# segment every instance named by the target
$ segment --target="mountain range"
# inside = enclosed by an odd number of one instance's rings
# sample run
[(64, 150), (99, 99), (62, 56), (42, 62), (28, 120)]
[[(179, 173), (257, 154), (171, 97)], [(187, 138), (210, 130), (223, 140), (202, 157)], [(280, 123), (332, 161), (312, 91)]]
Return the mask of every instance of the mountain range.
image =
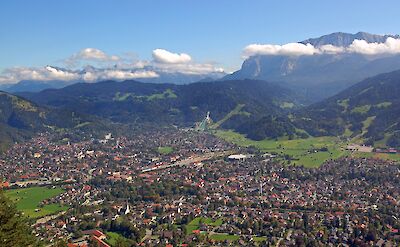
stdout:
[[(361, 80), (375, 75), (400, 69), (400, 55), (396, 54), (387, 54), (379, 56), (374, 56), (350, 52), (343, 52), (341, 53), (323, 53), (311, 55), (257, 55), (251, 56), (244, 61), (241, 69), (231, 74), (224, 77), (224, 80), (253, 79), (280, 82), (287, 87), (303, 92), (312, 102), (316, 102), (325, 98), (331, 96)], [(399, 35), (377, 35), (361, 32), (355, 34), (341, 33), (339, 32), (312, 39), (308, 39), (300, 42), (302, 44), (311, 44), (316, 48), (320, 48), (325, 45), (330, 45), (341, 48), (347, 48), (356, 40), (363, 40), (369, 43), (373, 42), (382, 43), (386, 41), (388, 37), (395, 38), (399, 38)]]
[(377, 146), (387, 146), (400, 147), (400, 70), (392, 72), (378, 75), (364, 80), (354, 85), (332, 97), (309, 106), (295, 113), (295, 125), (299, 128), (303, 129), (313, 136), (323, 136), (327, 135), (342, 136), (353, 139), (360, 140), (364, 143)]
[(15, 142), (19, 142), (31, 137), (39, 132), (56, 131), (60, 133), (65, 130), (72, 131), (82, 131), (95, 133), (96, 131), (105, 130), (109, 127), (103, 120), (95, 117), (74, 112), (58, 108), (58, 109), (42, 106), (15, 95), (0, 91), (0, 151), (4, 151), (8, 146)]
[(206, 116), (207, 111), (211, 113), (211, 117), (215, 120), (215, 127), (220, 127), (232, 129), (242, 132), (252, 128), (256, 122), (266, 119), (272, 123), (277, 122), (282, 122), (284, 127), (278, 126), (278, 124), (271, 124), (263, 128), (264, 132), (262, 138), (268, 137), (273, 138), (295, 132), (286, 115), (287, 111), (301, 104), (301, 96), (290, 90), (273, 83), (253, 80), (236, 80), (238, 81), (199, 82), (186, 85), (144, 83), (135, 81), (126, 81), (122, 82), (106, 81), (92, 84), (80, 83), (60, 89), (48, 89), (38, 93), (20, 93), (20, 95), (39, 104), (54, 107), (61, 108), (109, 119), (114, 122), (127, 123), (157, 123), (161, 125), (170, 124), (187, 127), (192, 126)]
[[(204, 118), (209, 111), (214, 122), (210, 127), (228, 129), (241, 133), (252, 139), (257, 140), (285, 137), (290, 138), (304, 138), (310, 136), (340, 136), (350, 141), (382, 147), (390, 146), (400, 148), (400, 70), (393, 69), (400, 66), (400, 55), (373, 57), (355, 53), (339, 54), (316, 54), (312, 56), (259, 55), (250, 57), (244, 62), (242, 69), (228, 76), (223, 80), (202, 80), (198, 82), (180, 85), (169, 83), (141, 82), (133, 80), (119, 81), (108, 80), (95, 83), (83, 82), (60, 86), (64, 82), (56, 81), (45, 83), (53, 88), (43, 89), (40, 82), (21, 82), (20, 86), (31, 87), (31, 92), (18, 92), (14, 95), (4, 92), (0, 92), (0, 135), (2, 144), (7, 145), (31, 136), (35, 133), (63, 129), (88, 131), (109, 129), (112, 123), (137, 126), (148, 124), (167, 126), (191, 127)], [(318, 47), (326, 45), (348, 46), (358, 39), (377, 43), (384, 42), (388, 37), (397, 38), (399, 36), (384, 36), (361, 33), (354, 34), (336, 33), (302, 42)], [(285, 75), (280, 72), (292, 62), (292, 70)]]

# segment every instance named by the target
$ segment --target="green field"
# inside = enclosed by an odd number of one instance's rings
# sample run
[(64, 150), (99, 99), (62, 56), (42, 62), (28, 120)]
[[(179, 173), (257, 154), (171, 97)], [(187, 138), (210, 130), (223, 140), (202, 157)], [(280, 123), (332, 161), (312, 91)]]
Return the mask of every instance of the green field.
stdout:
[(127, 240), (125, 237), (118, 233), (114, 232), (106, 232), (106, 237), (107, 235), (106, 241), (109, 245), (114, 246), (116, 246), (118, 239)]
[(195, 230), (199, 229), (200, 225), (203, 224), (211, 226), (219, 226), (223, 224), (223, 220), (221, 218), (214, 220), (210, 218), (201, 217), (197, 217), (194, 219), (186, 225), (186, 232), (187, 234), (191, 234), (193, 230)]
[(400, 154), (396, 154), (380, 153), (361, 153), (359, 152), (354, 154), (355, 157), (368, 158), (373, 158), (385, 160), (389, 160), (400, 161)]
[(177, 98), (177, 96), (172, 89), (166, 89), (165, 91), (161, 93), (157, 93), (150, 95), (136, 95), (132, 93), (123, 93), (117, 92), (114, 97), (113, 100), (114, 101), (124, 101), (129, 99), (130, 98), (138, 99), (139, 100), (146, 100), (150, 101), (157, 100), (169, 99), (173, 99)]
[[(6, 196), (10, 198), (16, 205), (17, 209), (23, 212), (25, 216), (32, 218), (39, 218), (48, 215), (54, 214), (68, 209), (68, 206), (63, 206), (56, 204), (51, 204), (40, 207), (39, 204), (44, 200), (49, 199), (58, 195), (64, 192), (64, 190), (60, 188), (51, 189), (44, 187), (31, 187), (33, 188), (15, 189), (9, 190), (5, 192)], [(35, 212), (37, 208), (39, 211)]]
[(172, 89), (168, 89), (161, 93), (153, 94), (149, 96), (147, 96), (147, 100), (151, 101), (154, 100), (160, 100), (169, 98), (172, 99), (177, 98), (177, 96)]
[[(232, 142), (240, 146), (253, 146), (264, 152), (274, 153), (281, 157), (289, 155), (291, 158), (290, 164), (303, 165), (306, 167), (318, 167), (327, 160), (332, 159), (336, 159), (348, 153), (342, 149), (344, 145), (338, 137), (312, 137), (304, 139), (299, 139), (289, 140), (285, 139), (275, 140), (271, 140), (253, 141), (238, 133), (231, 131), (218, 130), (214, 133), (219, 137), (227, 141)], [(327, 151), (318, 151), (322, 148), (327, 148)]]
[(174, 150), (172, 147), (168, 146), (164, 146), (162, 147), (158, 147), (157, 150), (160, 154), (165, 154), (163, 155), (168, 154), (169, 154), (173, 152)]
[(210, 237), (209, 238), (216, 241), (226, 241), (224, 240), (231, 241), (235, 241), (239, 239), (239, 236), (236, 235), (222, 234), (217, 233), (219, 234), (214, 234), (210, 235)]
[(370, 110), (371, 106), (372, 105), (361, 105), (363, 106), (358, 106), (352, 109), (351, 112), (352, 113), (357, 113), (364, 114), (368, 112)]
[(255, 242), (260, 242), (268, 240), (267, 239), (267, 237), (262, 237), (254, 236), (253, 239)]

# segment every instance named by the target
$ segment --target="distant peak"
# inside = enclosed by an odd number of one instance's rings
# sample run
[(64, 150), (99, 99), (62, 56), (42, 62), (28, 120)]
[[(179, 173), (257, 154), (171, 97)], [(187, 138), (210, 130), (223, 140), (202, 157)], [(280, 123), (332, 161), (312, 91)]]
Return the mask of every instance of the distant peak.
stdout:
[(384, 43), (388, 37), (400, 38), (400, 36), (391, 34), (383, 35), (373, 34), (366, 32), (360, 31), (354, 34), (342, 32), (336, 32), (329, 34), (316, 38), (312, 38), (299, 42), (305, 44), (309, 43), (316, 47), (319, 47), (323, 45), (328, 45), (328, 44), (336, 46), (345, 47), (349, 46), (356, 39), (360, 40), (364, 40), (369, 43)]

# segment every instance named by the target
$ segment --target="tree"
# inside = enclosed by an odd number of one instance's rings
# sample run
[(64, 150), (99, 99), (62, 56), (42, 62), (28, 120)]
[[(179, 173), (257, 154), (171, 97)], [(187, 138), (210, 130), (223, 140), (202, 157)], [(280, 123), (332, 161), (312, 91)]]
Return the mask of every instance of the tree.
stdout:
[(32, 231), (23, 217), (22, 218), (15, 206), (4, 194), (0, 189), (0, 246), (6, 247), (23, 246), (34, 246), (36, 243), (36, 241), (32, 234)]

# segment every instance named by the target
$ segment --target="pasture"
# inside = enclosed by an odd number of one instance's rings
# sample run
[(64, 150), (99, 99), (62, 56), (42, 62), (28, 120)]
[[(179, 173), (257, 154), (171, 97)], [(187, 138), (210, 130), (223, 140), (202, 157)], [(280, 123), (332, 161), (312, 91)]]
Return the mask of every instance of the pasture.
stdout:
[(31, 188), (15, 189), (5, 191), (5, 195), (12, 201), (16, 204), (17, 209), (23, 212), (24, 215), (30, 218), (39, 218), (45, 216), (54, 214), (68, 209), (68, 206), (62, 206), (58, 204), (51, 204), (40, 206), (40, 203), (45, 200), (52, 198), (64, 192), (64, 190), (60, 188), (33, 187), (32, 187)]

